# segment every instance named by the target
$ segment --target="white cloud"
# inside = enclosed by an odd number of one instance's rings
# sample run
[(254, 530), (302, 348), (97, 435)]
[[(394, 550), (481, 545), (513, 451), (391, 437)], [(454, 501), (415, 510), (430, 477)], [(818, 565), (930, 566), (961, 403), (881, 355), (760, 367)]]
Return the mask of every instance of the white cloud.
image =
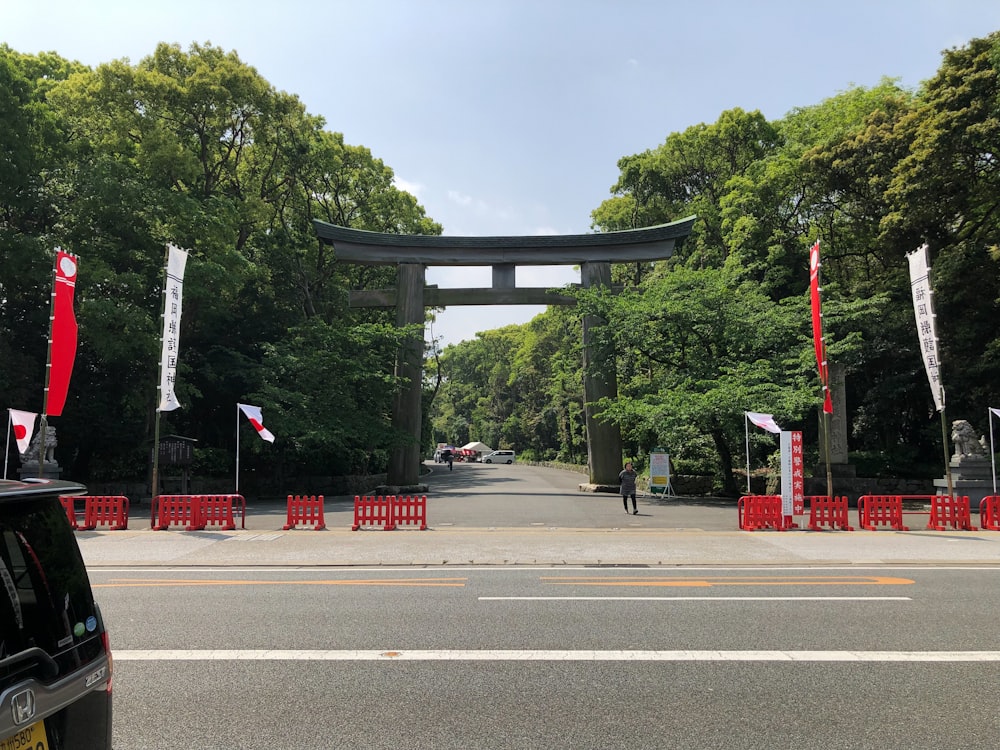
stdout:
[(407, 192), (419, 199), (420, 198), (420, 194), (424, 188), (422, 184), (408, 181), (396, 175), (393, 179), (393, 186), (402, 191)]
[(473, 200), (471, 196), (465, 195), (453, 190), (449, 190), (447, 193), (449, 199), (456, 204), (463, 206), (468, 206), (472, 204)]

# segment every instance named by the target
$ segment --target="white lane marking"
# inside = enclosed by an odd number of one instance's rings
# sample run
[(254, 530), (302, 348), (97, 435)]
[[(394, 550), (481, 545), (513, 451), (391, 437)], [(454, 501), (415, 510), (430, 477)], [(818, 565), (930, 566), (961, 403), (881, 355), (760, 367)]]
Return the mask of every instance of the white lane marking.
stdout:
[(686, 650), (401, 650), (113, 650), (113, 657), (116, 662), (129, 661), (632, 661), (687, 662), (692, 661), (735, 662), (1000, 662), (1000, 651), (791, 651), (781, 650), (759, 651)]
[(111, 573), (213, 572), (221, 570), (232, 572), (299, 572), (305, 574), (324, 574), (331, 569), (350, 573), (444, 571), (471, 571), (489, 573), (516, 573), (546, 571), (586, 571), (594, 573), (606, 572), (635, 575), (646, 573), (660, 575), (667, 571), (679, 574), (696, 571), (736, 571), (740, 572), (761, 571), (777, 572), (796, 571), (814, 572), (831, 571), (915, 571), (927, 572), (944, 571), (1000, 572), (1000, 563), (990, 566), (940, 565), (901, 566), (897, 565), (797, 566), (790, 567), (772, 566), (763, 567), (741, 566), (703, 566), (691, 567), (672, 565), (639, 567), (624, 565), (609, 567), (555, 565), (530, 567), (495, 565), (470, 566), (417, 564), (409, 566), (365, 567), (356, 567), (349, 565), (326, 565), (206, 566), (160, 566), (108, 567), (97, 565), (88, 565), (88, 569), (92, 574)]
[(479, 597), (478, 601), (839, 601), (912, 601), (911, 597), (874, 597), (852, 596), (749, 596), (736, 597), (708, 596), (649, 597), (633, 596), (611, 596), (607, 597), (587, 596), (554, 596), (548, 597), (526, 596), (497, 596), (495, 597)]

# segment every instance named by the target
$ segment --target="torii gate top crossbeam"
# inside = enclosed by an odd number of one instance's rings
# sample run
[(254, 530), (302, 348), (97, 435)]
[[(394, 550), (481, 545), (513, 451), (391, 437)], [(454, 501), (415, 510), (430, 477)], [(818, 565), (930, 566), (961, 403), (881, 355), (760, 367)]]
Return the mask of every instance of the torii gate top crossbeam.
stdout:
[(349, 228), (314, 220), (314, 227), (321, 242), (333, 245), (338, 259), (359, 264), (391, 264), (410, 263), (428, 266), (527, 265), (576, 265), (591, 262), (611, 262), (615, 263), (662, 260), (672, 256), (675, 245), (689, 234), (696, 217), (692, 216), (671, 223), (633, 230), (576, 235), (502, 236), (468, 237), (431, 235), (407, 235), (371, 232)]

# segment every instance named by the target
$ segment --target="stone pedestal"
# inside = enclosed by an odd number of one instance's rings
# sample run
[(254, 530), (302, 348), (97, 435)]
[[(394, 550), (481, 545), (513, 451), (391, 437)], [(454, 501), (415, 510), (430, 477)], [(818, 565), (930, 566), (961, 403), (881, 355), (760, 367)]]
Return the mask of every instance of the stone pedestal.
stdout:
[[(969, 496), (971, 512), (977, 512), (981, 501), (985, 497), (993, 494), (992, 465), (988, 458), (975, 456), (963, 456), (958, 460), (952, 460), (949, 465), (951, 470), (952, 484), (952, 490), (955, 496)], [(933, 480), (936, 493), (944, 495), (948, 495), (948, 483), (947, 476)]]
[(19, 468), (19, 477), (21, 480), (28, 478), (59, 479), (61, 475), (62, 468), (57, 464), (42, 464), (42, 470), (40, 474), (38, 463), (30, 463), (23, 465)]

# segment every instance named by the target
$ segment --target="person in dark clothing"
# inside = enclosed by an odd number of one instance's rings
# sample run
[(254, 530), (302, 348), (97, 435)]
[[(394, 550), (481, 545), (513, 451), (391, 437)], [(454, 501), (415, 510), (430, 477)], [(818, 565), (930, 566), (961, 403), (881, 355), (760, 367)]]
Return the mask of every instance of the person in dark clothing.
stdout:
[(453, 471), (453, 464), (454, 456), (452, 451), (444, 451), (443, 456), (448, 465), (449, 471)]
[(631, 461), (625, 463), (624, 468), (619, 475), (619, 479), (621, 483), (620, 489), (626, 513), (628, 513), (628, 499), (631, 498), (632, 504), (633, 514), (638, 515), (636, 500), (636, 486), (637, 474), (634, 469)]

